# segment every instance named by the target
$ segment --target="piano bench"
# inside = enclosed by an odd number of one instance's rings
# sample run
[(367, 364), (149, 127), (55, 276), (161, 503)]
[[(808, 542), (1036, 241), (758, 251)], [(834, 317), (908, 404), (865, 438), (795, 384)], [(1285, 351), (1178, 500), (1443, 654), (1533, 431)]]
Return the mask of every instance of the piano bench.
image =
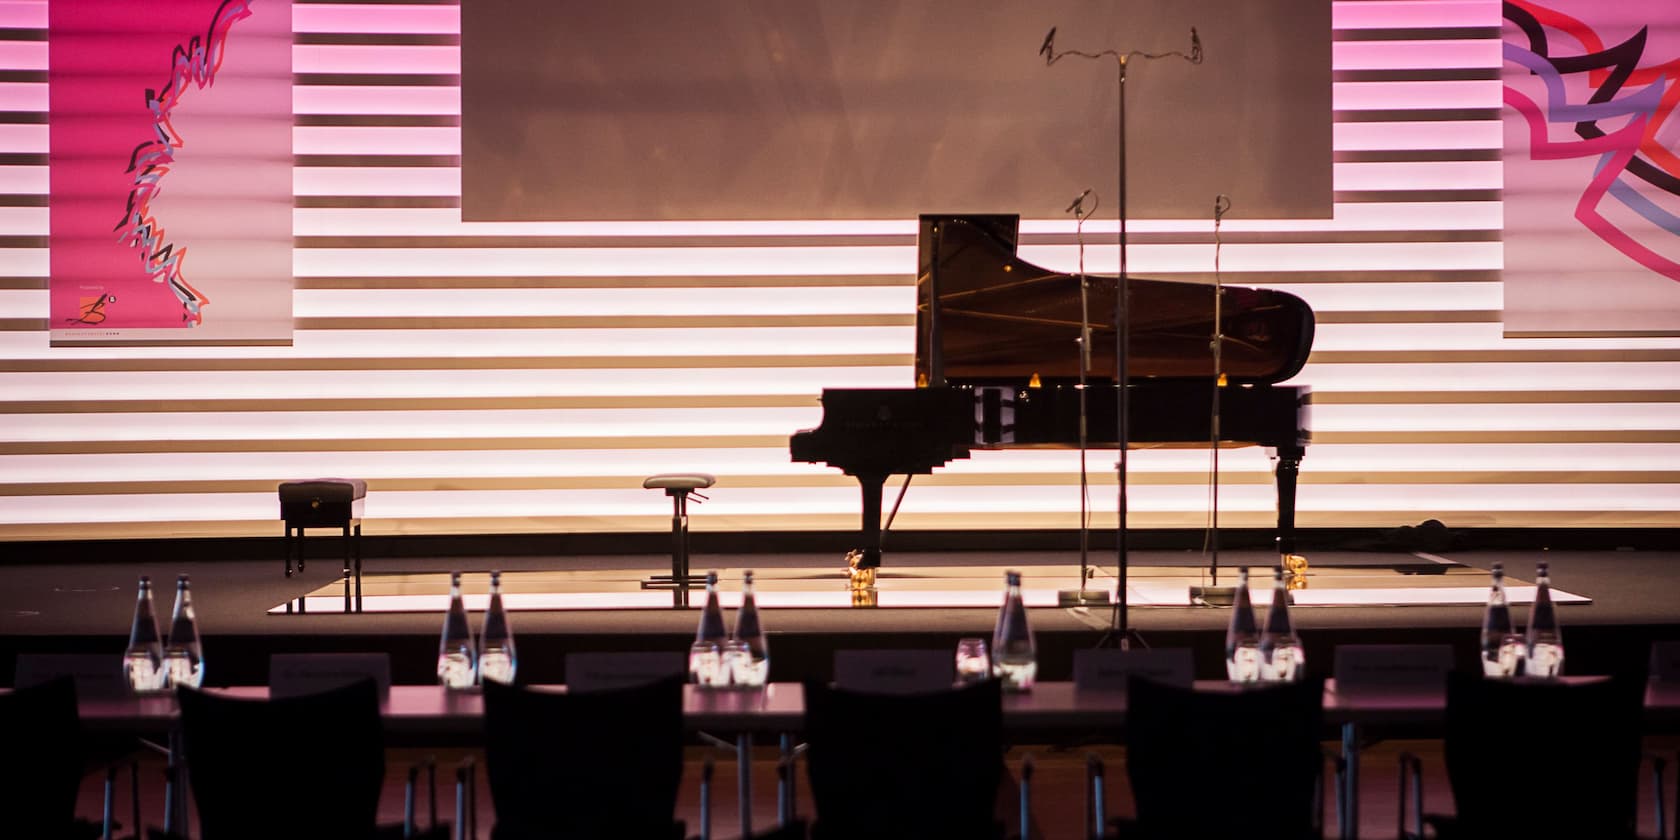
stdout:
[(285, 525), (285, 577), (293, 577), (295, 553), (296, 571), (301, 574), (305, 566), (304, 541), (307, 528), (336, 528), (341, 530), (344, 552), (342, 573), (345, 587), (345, 612), (352, 612), (351, 586), (354, 582), (354, 611), (360, 612), (362, 604), (361, 581), (362, 575), (361, 522), (367, 489), (366, 481), (359, 479), (326, 478), (283, 482), (278, 485), (281, 518)]
[(673, 501), (672, 532), (672, 572), (668, 575), (652, 575), (641, 582), (641, 589), (654, 589), (671, 588), (674, 609), (689, 606), (689, 588), (695, 585), (703, 585), (704, 578), (689, 574), (687, 501), (691, 494), (702, 500), (706, 498), (697, 491), (715, 485), (715, 476), (703, 473), (668, 473), (650, 476), (644, 480), (643, 487), (647, 489), (662, 489)]

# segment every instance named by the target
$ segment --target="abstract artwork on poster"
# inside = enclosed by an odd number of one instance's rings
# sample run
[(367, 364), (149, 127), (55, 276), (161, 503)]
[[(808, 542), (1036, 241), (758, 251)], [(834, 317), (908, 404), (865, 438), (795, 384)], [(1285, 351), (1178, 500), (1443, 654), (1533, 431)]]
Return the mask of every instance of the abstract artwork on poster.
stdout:
[(52, 344), (282, 344), (290, 342), (292, 277), (291, 0), (176, 0), (136, 3), (119, 0), (91, 0), (49, 6), (50, 315)]
[(1505, 240), (1505, 330), (1510, 336), (1680, 336), (1680, 113), (1680, 19), (1672, 3), (1661, 0), (1607, 4), (1593, 0), (1511, 0), (1504, 4)]

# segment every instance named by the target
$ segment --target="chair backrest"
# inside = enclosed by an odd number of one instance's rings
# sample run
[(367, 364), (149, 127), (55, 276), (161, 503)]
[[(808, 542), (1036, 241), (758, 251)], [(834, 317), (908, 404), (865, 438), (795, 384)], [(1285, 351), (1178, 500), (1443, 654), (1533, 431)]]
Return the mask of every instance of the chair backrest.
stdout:
[(1003, 739), (1000, 684), (994, 679), (970, 686), (927, 694), (874, 694), (849, 691), (811, 682), (805, 686), (808, 773), (816, 814), (812, 837), (952, 837), (979, 838), (1000, 836), (1002, 830), (996, 818), (997, 795), (1003, 774)]
[(0, 694), (0, 790), (0, 835), (22, 837), (63, 837), (74, 821), (79, 786), (83, 770), (83, 748), (75, 687), (71, 678), (64, 677)]
[(484, 688), (485, 759), (496, 818), (493, 838), (580, 837), (681, 838), (682, 825), (674, 819), (683, 761), (683, 681), (678, 677), (638, 686), (587, 692), (563, 693), (487, 683)]
[(1200, 690), (1134, 678), (1129, 685), (1125, 742), (1127, 771), (1136, 806), (1138, 828), (1144, 837), (1244, 837), (1303, 838), (1318, 835), (1318, 792), (1322, 776), (1322, 682), (1317, 680), (1236, 690)]
[(366, 680), (324, 692), (271, 700), (237, 699), (185, 688), (178, 689), (184, 757), (204, 840), (268, 838), (365, 838), (373, 836), (384, 775), (384, 745), (378, 689), (374, 681)]
[(1475, 673), (1455, 673), (1449, 677), (1444, 752), (1458, 822), (1468, 836), (1613, 838), (1634, 836), (1641, 743), (1643, 680), (1616, 679), (1588, 682), (1487, 680)]

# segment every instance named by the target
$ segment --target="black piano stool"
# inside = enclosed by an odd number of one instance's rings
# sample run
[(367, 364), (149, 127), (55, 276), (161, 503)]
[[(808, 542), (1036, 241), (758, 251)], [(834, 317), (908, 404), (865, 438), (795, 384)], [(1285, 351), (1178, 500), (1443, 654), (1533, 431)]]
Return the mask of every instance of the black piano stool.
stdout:
[[(325, 478), (282, 482), (278, 487), (281, 517), (286, 527), (285, 550), (285, 577), (292, 577), (294, 572), (293, 558), (295, 553), (297, 573), (301, 574), (305, 564), (303, 539), (307, 528), (337, 528), (341, 530), (343, 547), (344, 612), (362, 612), (362, 576), (361, 523), (367, 487), (364, 479)], [(301, 598), (297, 600), (301, 611), (307, 602)], [(355, 587), (352, 601), (352, 582)]]
[(662, 489), (673, 501), (672, 534), (672, 570), (670, 575), (652, 575), (640, 582), (643, 589), (671, 588), (674, 609), (689, 606), (689, 588), (705, 584), (705, 576), (690, 575), (687, 503), (691, 495), (702, 501), (708, 498), (697, 491), (713, 486), (716, 477), (702, 473), (670, 473), (651, 476), (644, 480), (643, 487), (649, 489)]

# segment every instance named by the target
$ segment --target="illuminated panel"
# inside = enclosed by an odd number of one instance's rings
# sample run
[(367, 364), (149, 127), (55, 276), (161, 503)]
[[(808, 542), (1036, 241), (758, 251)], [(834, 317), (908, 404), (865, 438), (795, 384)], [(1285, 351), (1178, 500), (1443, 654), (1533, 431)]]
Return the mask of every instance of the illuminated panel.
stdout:
[[(0, 111), (20, 115), (0, 128), (0, 538), (272, 535), (275, 481), (341, 473), (370, 479), (369, 533), (661, 531), (669, 527), (669, 502), (639, 485), (643, 475), (691, 468), (720, 476), (697, 530), (843, 529), (857, 526), (856, 482), (827, 467), (789, 462), (785, 436), (819, 422), (821, 388), (908, 386), (913, 348), (914, 220), (461, 223), (459, 213), (459, 9), (442, 5), (297, 3), (295, 8), (295, 347), (48, 348), (45, 162), (45, 42), (0, 39)], [(1300, 294), (1320, 316), (1314, 356), (1296, 382), (1313, 387), (1315, 440), (1303, 465), (1299, 520), (1303, 527), (1386, 528), (1427, 518), (1480, 527), (1673, 527), (1680, 489), (1680, 339), (1507, 339), (1501, 334), (1498, 2), (1361, 0), (1333, 4), (1336, 204), (1331, 219), (1231, 219), (1222, 224), (1224, 280)], [(896, 529), (1072, 528), (1078, 517), (1078, 452), (981, 452), (913, 482)], [(1207, 521), (1207, 450), (1161, 448), (1132, 455), (1132, 525), (1199, 528)], [(1211, 219), (1131, 219), (1133, 272), (1203, 281), (1212, 279)], [(1270, 462), (1253, 448), (1221, 453), (1221, 523), (1262, 528), (1273, 518)], [(1023, 219), (1022, 258), (1063, 271), (1079, 264), (1072, 219)], [(1090, 452), (1096, 527), (1112, 527), (1113, 451)], [(44, 2), (0, 2), (0, 29), (25, 32), (45, 27)], [(1113, 271), (1115, 221), (1087, 223), (1088, 266)]]

